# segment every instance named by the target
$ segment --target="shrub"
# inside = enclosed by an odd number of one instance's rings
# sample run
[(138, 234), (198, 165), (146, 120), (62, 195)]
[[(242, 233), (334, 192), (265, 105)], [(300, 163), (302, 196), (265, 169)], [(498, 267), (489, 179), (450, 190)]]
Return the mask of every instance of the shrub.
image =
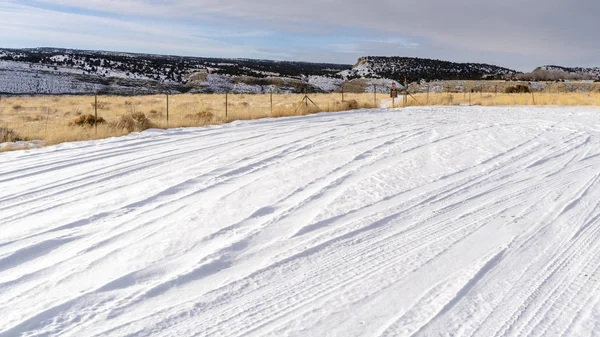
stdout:
[(360, 108), (359, 104), (356, 100), (352, 99), (350, 100), (340, 101), (336, 101), (334, 104), (332, 111), (346, 111), (358, 109)]
[(515, 93), (529, 93), (530, 91), (529, 87), (528, 86), (519, 84), (519, 85), (508, 87), (505, 90), (505, 92), (510, 94)]
[(211, 112), (207, 111), (202, 111), (195, 114), (189, 114), (184, 117), (187, 119), (189, 119), (194, 121), (198, 123), (207, 123), (212, 122), (215, 116)]
[(0, 143), (10, 142), (25, 141), (26, 139), (22, 137), (19, 136), (14, 130), (6, 128), (0, 128)]
[(86, 114), (88, 115), (82, 115), (73, 120), (70, 124), (72, 126), (93, 126), (97, 124), (103, 124), (107, 122), (101, 117), (96, 118), (95, 116), (91, 114)]
[(346, 101), (345, 102), (347, 105), (348, 110), (354, 110), (359, 108), (359, 105), (357, 101), (353, 99), (352, 100)]
[(128, 114), (124, 115), (121, 115), (118, 121), (110, 123), (110, 127), (117, 129), (127, 130), (128, 132), (141, 131), (154, 127), (154, 124), (148, 119), (144, 113), (140, 112), (137, 112)]

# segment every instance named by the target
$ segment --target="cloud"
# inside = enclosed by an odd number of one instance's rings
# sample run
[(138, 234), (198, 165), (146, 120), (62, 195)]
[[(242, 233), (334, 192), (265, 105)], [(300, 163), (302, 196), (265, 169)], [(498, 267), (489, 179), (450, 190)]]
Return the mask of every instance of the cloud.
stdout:
[[(347, 59), (348, 55), (372, 55), (378, 52), (389, 55), (394, 52), (436, 58), (451, 57), (455, 60), (484, 62), (486, 57), (502, 61), (501, 65), (518, 67), (535, 66), (538, 62), (589, 65), (594, 62), (598, 52), (600, 23), (595, 16), (600, 10), (600, 2), (593, 0), (580, 0), (569, 2), (554, 0), (506, 0), (493, 2), (477, 0), (435, 0), (411, 1), (381, 0), (376, 3), (365, 1), (306, 0), (302, 1), (276, 0), (86, 0), (39, 0), (25, 2), (31, 8), (68, 12), (76, 10), (90, 17), (118, 20), (116, 26), (123, 30), (144, 32), (162, 37), (161, 31), (186, 32), (182, 28), (196, 25), (218, 27), (200, 36), (214, 43), (218, 41), (226, 45), (227, 34), (219, 34), (224, 29), (236, 38), (243, 39), (246, 29), (251, 37), (262, 37), (264, 41), (254, 41), (242, 47), (250, 51), (248, 56), (275, 48), (267, 42), (271, 34), (289, 34), (290, 38), (301, 40), (307, 37), (313, 38), (316, 44), (328, 40), (327, 46), (312, 46), (313, 51), (326, 50), (328, 55), (338, 55), (338, 59)], [(156, 30), (126, 25), (125, 20), (158, 22)], [(307, 47), (296, 49), (290, 47), (283, 54), (293, 55), (306, 54)], [(4, 3), (16, 5), (15, 1), (0, 1), (0, 7)], [(186, 41), (178, 35), (172, 41)], [(235, 44), (245, 44), (242, 39)], [(229, 44), (227, 48), (236, 48)]]
[(225, 41), (228, 39), (265, 37), (269, 33), (265, 31), (247, 30), (248, 31), (220, 30), (208, 27), (197, 31), (184, 24), (156, 21), (140, 21), (85, 14), (58, 11), (53, 9), (40, 8), (0, 0), (0, 41), (16, 41), (14, 47), (21, 47), (17, 41), (25, 41), (37, 43), (37, 46), (59, 46), (98, 49), (106, 49), (144, 52), (151, 50), (156, 50), (164, 53), (205, 55), (210, 56), (228, 55), (232, 57), (266, 56), (255, 48)]

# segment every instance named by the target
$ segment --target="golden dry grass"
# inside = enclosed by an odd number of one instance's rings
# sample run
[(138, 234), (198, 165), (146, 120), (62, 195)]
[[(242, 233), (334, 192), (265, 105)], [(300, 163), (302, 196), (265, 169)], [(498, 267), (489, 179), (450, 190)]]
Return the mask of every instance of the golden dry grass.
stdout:
[[(521, 94), (491, 93), (484, 93), (429, 93), (431, 94), (424, 93), (416, 94), (408, 98), (407, 105), (411, 106), (420, 105), (440, 105), (444, 106), (451, 105), (470, 105), (493, 106), (522, 106), (526, 105), (547, 106), (600, 106), (600, 93), (595, 92), (583, 93), (525, 93)], [(400, 107), (402, 104), (402, 100), (400, 100)]]
[[(98, 116), (106, 120), (106, 123), (94, 126), (72, 126), (71, 123), (80, 116), (94, 113), (94, 96), (45, 96), (23, 97), (3, 97), (0, 104), (0, 126), (14, 130), (20, 137), (30, 140), (42, 140), (47, 144), (56, 144), (64, 142), (97, 139), (120, 136), (149, 127), (164, 128), (200, 126), (224, 123), (236, 120), (248, 120), (269, 117), (295, 116), (320, 112), (333, 112), (376, 107), (383, 103), (391, 107), (391, 99), (385, 94), (377, 94), (376, 101), (372, 93), (346, 93), (342, 102), (341, 93), (327, 94), (314, 94), (308, 95), (318, 107), (309, 102), (308, 106), (300, 104), (303, 94), (274, 95), (271, 112), (271, 95), (236, 94), (227, 96), (227, 115), (224, 94), (186, 94), (169, 96), (169, 119), (167, 124), (167, 108), (166, 95), (126, 97), (98, 96)], [(401, 97), (395, 101), (395, 107), (423, 105), (480, 105), (485, 106), (508, 105), (533, 105), (535, 99), (535, 105), (594, 106), (600, 105), (600, 91), (589, 93), (537, 93), (531, 94), (477, 93), (422, 93), (409, 97), (405, 105)], [(138, 127), (126, 123), (131, 120), (130, 115), (139, 116), (142, 112), (148, 119)]]
[[(167, 98), (163, 95), (129, 97), (99, 96), (97, 114), (107, 122), (96, 126), (72, 126), (73, 121), (81, 116), (95, 113), (95, 102), (93, 96), (44, 96), (22, 97), (3, 97), (0, 104), (0, 126), (14, 130), (20, 137), (31, 140), (42, 140), (47, 144), (56, 144), (64, 142), (97, 139), (119, 136), (150, 127), (167, 128), (201, 126), (224, 123), (236, 120), (248, 120), (269, 117), (295, 116), (320, 112), (332, 112), (374, 107), (373, 94), (347, 94), (343, 103), (339, 94), (314, 94), (309, 96), (319, 108), (309, 102), (308, 106), (301, 103), (303, 94), (273, 95), (273, 105), (270, 95), (231, 94), (227, 96), (227, 112), (225, 106), (226, 96), (222, 94), (183, 94), (169, 96), (169, 117), (167, 123)], [(148, 120), (141, 129), (127, 127), (130, 115), (139, 116), (142, 112)]]

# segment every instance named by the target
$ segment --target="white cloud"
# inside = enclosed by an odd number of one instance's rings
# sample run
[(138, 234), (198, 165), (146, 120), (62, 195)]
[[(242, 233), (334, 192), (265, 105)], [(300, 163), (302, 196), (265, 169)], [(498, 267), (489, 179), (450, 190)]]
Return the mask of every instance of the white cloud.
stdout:
[(211, 29), (205, 29), (201, 31), (191, 30), (189, 26), (175, 23), (159, 22), (149, 24), (121, 19), (83, 14), (76, 14), (18, 4), (12, 2), (0, 1), (0, 40), (12, 40), (16, 37), (21, 40), (38, 41), (39, 46), (71, 45), (84, 46), (95, 49), (118, 49), (126, 51), (155, 50), (166, 52), (185, 54), (196, 54), (212, 56), (227, 55), (234, 57), (246, 57), (250, 54), (256, 57), (264, 54), (254, 48), (222, 41), (224, 37), (255, 37), (269, 35), (266, 31), (226, 31)]
[[(332, 34), (332, 27), (342, 35), (351, 36), (360, 28), (379, 32), (384, 36), (398, 36), (397, 41), (375, 38), (372, 44), (357, 37), (354, 41), (340, 41), (334, 48), (341, 54), (355, 53), (372, 54), (370, 47), (381, 51), (381, 46), (400, 44), (409, 49), (418, 49), (428, 57), (439, 58), (449, 53), (462, 60), (480, 60), (491, 53), (497, 55), (504, 65), (531, 63), (540, 61), (572, 63), (582, 60), (594, 60), (598, 50), (600, 23), (595, 17), (600, 10), (600, 3), (596, 0), (580, 0), (569, 2), (558, 0), (506, 0), (493, 2), (477, 0), (433, 0), (413, 1), (381, 0), (377, 2), (349, 0), (343, 1), (323, 0), (290, 1), (286, 0), (86, 0), (36, 0), (48, 6), (63, 6), (77, 8), (94, 13), (102, 12), (171, 23), (157, 24), (156, 29), (133, 25), (129, 26), (122, 19), (104, 23), (125, 31), (162, 37), (166, 35), (164, 31), (179, 32), (186, 29), (171, 22), (182, 21), (222, 27), (248, 27), (249, 32), (233, 29), (225, 34), (216, 29), (203, 34), (189, 33), (197, 38), (207, 38), (206, 43), (228, 48), (236, 48), (218, 40), (222, 37), (265, 36), (271, 31), (281, 30), (310, 34)], [(0, 0), (0, 9), (3, 4), (13, 5), (12, 11), (0, 10), (0, 19), (4, 19), (19, 11), (30, 11), (13, 0)], [(253, 52), (259, 52), (260, 46), (253, 48), (246, 46), (246, 56), (251, 57)], [(177, 34), (173, 34), (172, 43), (190, 41)], [(39, 25), (52, 24), (52, 19), (41, 20)], [(416, 45), (415, 40), (428, 42), (428, 49), (422, 44)], [(398, 50), (390, 46), (389, 51)], [(55, 29), (69, 29), (63, 26)]]

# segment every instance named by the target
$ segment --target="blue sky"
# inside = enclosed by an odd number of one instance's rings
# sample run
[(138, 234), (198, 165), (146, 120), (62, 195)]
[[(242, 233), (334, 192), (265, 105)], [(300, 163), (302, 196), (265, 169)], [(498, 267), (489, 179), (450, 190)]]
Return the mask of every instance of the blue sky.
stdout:
[(375, 55), (427, 57), (467, 62), (485, 62), (526, 71), (543, 64), (598, 66), (598, 37), (586, 32), (600, 30), (594, 16), (589, 13), (600, 9), (593, 1), (580, 1), (581, 11), (569, 9), (574, 17), (565, 17), (565, 5), (557, 0), (506, 0), (500, 4), (471, 0), (441, 1), (387, 1), (369, 2), (322, 0), (289, 1), (285, 0), (240, 1), (204, 0), (23, 0), (0, 0), (0, 46), (15, 48), (44, 46), (197, 56), (255, 58), (344, 63), (353, 64), (359, 56)]

